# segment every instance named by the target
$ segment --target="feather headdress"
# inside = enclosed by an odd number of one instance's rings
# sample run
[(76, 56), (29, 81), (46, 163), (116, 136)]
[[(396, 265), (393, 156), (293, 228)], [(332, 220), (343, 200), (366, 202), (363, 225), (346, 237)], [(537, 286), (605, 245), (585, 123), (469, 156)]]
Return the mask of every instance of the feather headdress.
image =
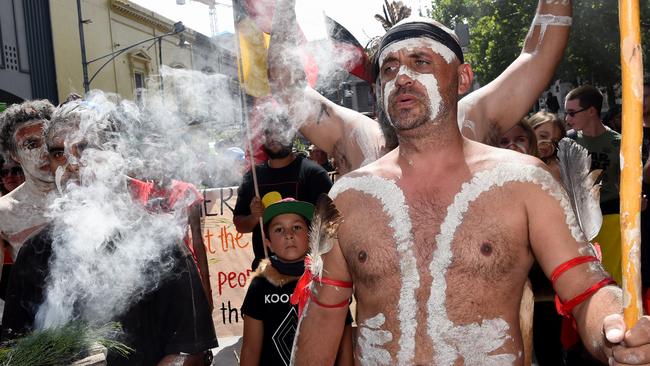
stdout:
[(563, 185), (567, 192), (578, 223), (586, 237), (590, 241), (597, 235), (600, 230), (602, 223), (602, 215), (599, 204), (600, 196), (600, 184), (596, 183), (603, 170), (598, 169), (590, 172), (591, 160), (587, 150), (571, 139), (567, 138), (563, 138), (559, 143), (558, 148), (558, 156), (562, 181)]
[(332, 249), (334, 242), (337, 238), (338, 230), (340, 224), (342, 220), (340, 213), (334, 204), (331, 198), (325, 194), (321, 194), (317, 202), (311, 226), (310, 240), (310, 259), (311, 273), (317, 277), (322, 277), (323, 263), (321, 256)]

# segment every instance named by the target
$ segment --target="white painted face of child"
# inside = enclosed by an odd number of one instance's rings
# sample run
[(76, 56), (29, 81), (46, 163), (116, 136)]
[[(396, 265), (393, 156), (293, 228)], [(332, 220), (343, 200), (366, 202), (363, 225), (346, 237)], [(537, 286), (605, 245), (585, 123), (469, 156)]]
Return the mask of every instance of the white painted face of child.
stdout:
[(281, 261), (289, 263), (303, 260), (307, 253), (309, 247), (308, 234), (308, 226), (306, 221), (301, 215), (290, 213), (275, 216), (268, 224), (268, 237), (265, 241), (266, 243)]
[(429, 121), (435, 122), (443, 107), (442, 98), (439, 86), (439, 81), (434, 74), (437, 62), (444, 62), (448, 64), (457, 57), (449, 48), (429, 38), (421, 37), (395, 42), (384, 49), (380, 55), (380, 75), (383, 86), (383, 102), (389, 119), (392, 125), (399, 130), (407, 130), (415, 128)]
[(42, 121), (31, 121), (19, 126), (14, 133), (13, 137), (15, 142), (16, 148), (15, 160), (20, 163), (26, 176), (39, 181), (49, 183), (53, 182), (54, 178), (50, 171), (47, 151), (45, 146), (43, 133), (44, 125)]

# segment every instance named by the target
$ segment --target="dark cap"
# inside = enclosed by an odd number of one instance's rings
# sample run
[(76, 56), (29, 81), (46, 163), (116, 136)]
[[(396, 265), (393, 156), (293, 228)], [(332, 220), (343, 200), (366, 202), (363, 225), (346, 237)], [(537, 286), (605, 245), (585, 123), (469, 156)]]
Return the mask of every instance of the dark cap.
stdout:
[(265, 225), (272, 219), (278, 215), (290, 213), (301, 215), (307, 220), (311, 221), (314, 213), (314, 206), (310, 203), (296, 200), (292, 198), (285, 198), (272, 204), (265, 208), (263, 216), (263, 221)]

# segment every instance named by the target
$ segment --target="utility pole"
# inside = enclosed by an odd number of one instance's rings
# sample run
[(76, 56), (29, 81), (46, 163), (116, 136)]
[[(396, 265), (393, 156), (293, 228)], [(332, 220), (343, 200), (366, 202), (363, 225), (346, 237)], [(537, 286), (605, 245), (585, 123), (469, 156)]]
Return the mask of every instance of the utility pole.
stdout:
[(81, 5), (81, 0), (77, 0), (77, 8), (78, 22), (80, 42), (81, 56), (82, 62), (83, 80), (83, 84), (84, 92), (87, 93), (89, 92), (89, 87), (90, 83), (88, 77), (88, 65), (86, 57), (86, 53), (84, 33), (84, 29), (83, 27), (87, 20), (84, 20), (82, 16)]

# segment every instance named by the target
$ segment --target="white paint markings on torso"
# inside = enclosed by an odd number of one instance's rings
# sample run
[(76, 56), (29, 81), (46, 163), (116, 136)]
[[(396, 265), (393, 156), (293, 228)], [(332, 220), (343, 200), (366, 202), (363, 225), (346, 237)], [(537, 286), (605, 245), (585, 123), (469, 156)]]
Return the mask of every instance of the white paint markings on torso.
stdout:
[[(467, 365), (498, 365), (515, 363), (517, 356), (513, 354), (493, 354), (495, 350), (501, 348), (509, 337), (509, 324), (501, 318), (486, 319), (479, 323), (456, 325), (449, 320), (445, 306), (447, 285), (445, 276), (452, 259), (451, 247), (455, 233), (468, 209), (469, 205), (483, 193), (510, 182), (524, 182), (536, 184), (558, 201), (565, 213), (566, 222), (574, 239), (581, 242), (586, 241), (578, 225), (566, 194), (559, 184), (547, 171), (532, 165), (509, 163), (476, 173), (472, 179), (464, 184), (449, 207), (436, 240), (437, 245), (428, 269), (433, 279), (427, 308), (428, 332), (435, 350), (435, 365), (452, 365), (460, 355)], [(415, 353), (416, 310), (415, 291), (421, 285), (415, 257), (411, 248), (414, 244), (411, 221), (403, 192), (392, 180), (373, 176), (356, 177), (344, 177), (335, 184), (330, 194), (334, 198), (346, 190), (353, 190), (368, 194), (382, 203), (384, 211), (390, 218), (389, 225), (393, 228), (397, 251), (400, 255), (400, 272), (402, 286), (397, 307), (400, 326), (398, 364), (411, 364)], [(360, 342), (360, 345), (369, 344), (360, 351), (369, 351), (376, 355), (380, 354), (377, 342)], [(372, 332), (385, 331), (380, 329), (382, 321), (365, 330), (362, 336), (367, 337)], [(381, 337), (383, 343), (389, 342), (391, 338)], [(372, 318), (383, 317), (381, 313)], [(381, 364), (374, 361), (368, 364)], [(468, 338), (476, 341), (467, 342)]]

